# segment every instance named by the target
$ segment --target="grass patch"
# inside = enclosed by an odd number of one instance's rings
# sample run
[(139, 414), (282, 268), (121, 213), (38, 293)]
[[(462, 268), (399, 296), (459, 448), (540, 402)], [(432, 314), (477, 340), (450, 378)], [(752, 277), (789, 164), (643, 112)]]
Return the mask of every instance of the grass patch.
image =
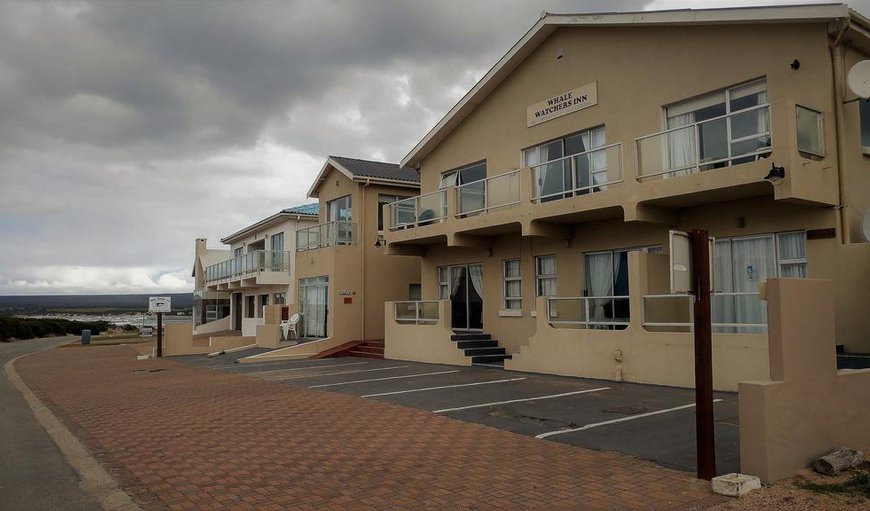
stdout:
[(866, 471), (855, 471), (848, 480), (842, 483), (824, 484), (815, 483), (807, 481), (799, 481), (794, 484), (803, 489), (822, 494), (843, 494), (853, 496), (861, 496), (866, 498), (870, 498), (870, 472)]

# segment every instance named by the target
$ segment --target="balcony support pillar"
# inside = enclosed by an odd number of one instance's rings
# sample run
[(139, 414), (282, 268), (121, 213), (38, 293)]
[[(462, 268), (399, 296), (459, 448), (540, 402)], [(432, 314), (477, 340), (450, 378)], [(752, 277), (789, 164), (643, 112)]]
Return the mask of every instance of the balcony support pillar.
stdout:
[(660, 224), (672, 226), (678, 224), (677, 212), (671, 209), (639, 203), (632, 207), (625, 207), (625, 222), (642, 222)]
[(556, 223), (534, 220), (530, 220), (526, 222), (522, 222), (522, 229), (521, 233), (523, 237), (533, 236), (564, 240), (573, 240), (573, 231), (568, 225)]

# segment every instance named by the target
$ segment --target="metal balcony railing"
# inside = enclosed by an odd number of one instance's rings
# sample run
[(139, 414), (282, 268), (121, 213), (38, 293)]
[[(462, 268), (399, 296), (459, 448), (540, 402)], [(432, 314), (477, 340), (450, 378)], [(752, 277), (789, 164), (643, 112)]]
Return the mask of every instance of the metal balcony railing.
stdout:
[(616, 143), (531, 166), (533, 182), (533, 202), (545, 202), (608, 190), (610, 186), (623, 181), (622, 143)]
[(401, 301), (394, 303), (395, 309), (395, 322), (402, 324), (412, 324), (416, 325), (437, 323), (439, 319), (439, 301)]
[[(751, 333), (763, 332), (767, 327), (767, 310), (758, 292), (713, 292), (711, 296), (714, 332)], [(686, 294), (665, 294), (663, 295), (646, 295), (642, 297), (643, 319), (643, 327), (692, 329), (693, 325), (693, 296)]]
[(256, 250), (222, 262), (211, 265), (205, 268), (205, 281), (210, 282), (237, 277), (244, 275), (261, 271), (290, 271), (292, 254), (284, 251)]
[(439, 221), (447, 217), (447, 193), (445, 189), (441, 189), (426, 194), (397, 201), (390, 204), (391, 230), (414, 227)]
[(766, 157), (771, 151), (771, 138), (769, 104), (763, 104), (721, 116), (693, 123), (637, 138), (635, 142), (636, 171), (637, 179), (642, 180), (657, 177), (667, 178), (745, 163)]
[(554, 326), (565, 326), (575, 328), (609, 328), (616, 329), (628, 327), (630, 321), (629, 302), (629, 296), (607, 296), (591, 297), (553, 297), (547, 299), (547, 314), (548, 322)]
[(357, 231), (355, 223), (346, 221), (332, 221), (296, 231), (296, 251), (302, 251), (337, 245), (353, 245), (357, 243)]
[(520, 203), (520, 170), (514, 170), (499, 175), (486, 178), (482, 180), (464, 184), (457, 187), (457, 216), (464, 216), (487, 211), (497, 208)]

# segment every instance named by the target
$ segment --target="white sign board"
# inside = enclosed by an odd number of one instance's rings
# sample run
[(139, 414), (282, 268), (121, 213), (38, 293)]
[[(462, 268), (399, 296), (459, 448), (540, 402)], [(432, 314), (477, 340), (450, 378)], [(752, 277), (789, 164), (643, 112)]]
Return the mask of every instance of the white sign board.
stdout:
[(531, 127), (538, 124), (575, 112), (597, 104), (597, 82), (593, 82), (562, 93), (531, 105), (527, 106), (527, 127)]
[(149, 297), (149, 313), (169, 313), (171, 310), (171, 297)]
[(688, 233), (671, 230), (669, 234), (670, 281), (670, 292), (673, 294), (687, 294), (692, 293), (693, 289), (692, 274), (692, 257), (690, 237)]

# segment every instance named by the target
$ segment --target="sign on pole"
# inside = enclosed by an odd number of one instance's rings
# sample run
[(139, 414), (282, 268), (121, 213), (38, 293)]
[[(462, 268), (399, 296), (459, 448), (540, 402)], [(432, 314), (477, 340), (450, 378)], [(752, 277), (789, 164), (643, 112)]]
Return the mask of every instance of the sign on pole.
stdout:
[(167, 313), (171, 312), (171, 297), (149, 297), (149, 306), (148, 313)]

